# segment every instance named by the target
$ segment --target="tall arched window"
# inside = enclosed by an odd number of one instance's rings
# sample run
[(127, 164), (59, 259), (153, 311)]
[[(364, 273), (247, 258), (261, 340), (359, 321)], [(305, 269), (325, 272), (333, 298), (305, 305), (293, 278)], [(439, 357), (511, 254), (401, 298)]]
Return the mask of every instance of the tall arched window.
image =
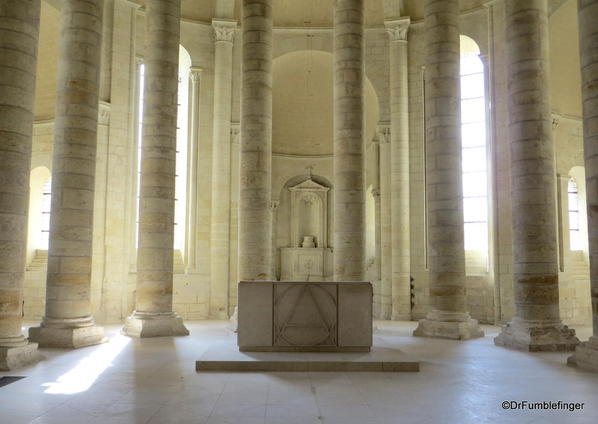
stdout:
[(41, 229), (39, 239), (39, 248), (47, 251), (49, 244), (50, 218), (51, 210), (51, 178), (44, 183), (42, 194), (41, 211)]
[(580, 234), (580, 216), (578, 192), (578, 188), (574, 179), (570, 178), (568, 182), (568, 210), (569, 230), (570, 250), (583, 250), (582, 241)]
[(461, 118), (463, 182), (465, 249), (478, 251), (487, 257), (488, 253), (488, 177), (487, 154), (485, 84), (484, 65), (479, 55), (479, 49), (473, 40), (468, 37), (461, 36)]
[[(189, 100), (189, 76), (191, 65), (191, 57), (184, 47), (180, 46), (179, 53), (179, 73), (178, 96), (177, 123), (176, 146), (176, 167), (175, 196), (174, 249), (183, 251), (185, 246), (187, 198), (187, 170), (188, 122)], [(137, 155), (138, 159), (137, 166), (138, 171), (137, 178), (137, 207), (136, 222), (139, 223), (139, 201), (141, 166), (141, 154), (143, 138), (142, 134), (143, 124), (143, 112), (145, 73), (145, 64), (140, 64), (138, 77), (140, 90), (138, 96)], [(138, 237), (138, 224), (135, 236)]]

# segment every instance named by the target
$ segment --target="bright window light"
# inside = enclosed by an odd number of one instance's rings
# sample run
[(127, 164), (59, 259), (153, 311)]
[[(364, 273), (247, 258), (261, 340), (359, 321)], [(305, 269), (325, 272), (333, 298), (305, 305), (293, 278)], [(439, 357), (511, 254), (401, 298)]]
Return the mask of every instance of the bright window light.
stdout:
[(569, 228), (570, 250), (574, 251), (583, 250), (582, 242), (580, 234), (580, 217), (578, 193), (577, 185), (572, 177), (568, 182), (568, 206)]
[(484, 66), (478, 54), (473, 52), (464, 52), (461, 56), (461, 121), (464, 217), (465, 249), (483, 252), (487, 257), (488, 251), (488, 194), (487, 163), (486, 128), (486, 106), (484, 76)]
[[(187, 150), (188, 140), (189, 86), (190, 58), (186, 58), (189, 54), (181, 48), (181, 57), (179, 71), (178, 98), (176, 143), (176, 163), (174, 233), (174, 249), (183, 251), (185, 244), (187, 196)], [(143, 63), (139, 69), (139, 80), (138, 113), (137, 144), (138, 148), (137, 201), (137, 209), (136, 220), (137, 224), (136, 237), (136, 245), (138, 245), (139, 203), (140, 190), (141, 160), (143, 138), (142, 134), (143, 124), (143, 112), (145, 73), (145, 67)]]
[(41, 220), (41, 229), (39, 237), (39, 248), (42, 250), (48, 250), (49, 244), (50, 219), (51, 209), (51, 178), (44, 185), (42, 191)]

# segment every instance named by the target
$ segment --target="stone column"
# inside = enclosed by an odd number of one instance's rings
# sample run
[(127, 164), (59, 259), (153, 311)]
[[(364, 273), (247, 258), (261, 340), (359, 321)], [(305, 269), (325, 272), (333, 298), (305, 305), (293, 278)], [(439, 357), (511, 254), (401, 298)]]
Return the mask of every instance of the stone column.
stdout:
[(509, 110), (509, 130), (508, 134), (511, 156), (510, 172), (511, 176), (513, 265), (515, 315), (494, 340), (496, 345), (529, 351), (573, 350), (579, 342), (573, 332), (563, 325), (559, 316), (558, 267), (554, 149), (552, 138), (550, 103), (548, 85), (548, 17), (546, 0), (530, 0), (523, 2), (515, 0), (506, 0), (506, 40)]
[(380, 212), (379, 216), (380, 220), (380, 289), (380, 300), (381, 306), (379, 319), (387, 320), (391, 318), (392, 280), (392, 236), (391, 171), (391, 142), (390, 126), (387, 124), (379, 124), (377, 129), (379, 164), (379, 169), (378, 173), (380, 197)]
[(23, 305), (23, 285), (26, 256), (30, 172), (34, 98), (40, 14), (40, 0), (5, 0), (0, 10), (0, 48), (3, 53), (0, 57), (0, 324), (0, 371), (8, 371), (37, 361), (40, 357), (37, 351), (38, 343), (30, 343), (21, 333)]
[(267, 280), (271, 279), (271, 184), (272, 106), (272, 0), (243, 0), (243, 15), (242, 28), (243, 34), (242, 67), (241, 122), (239, 223), (239, 255), (238, 259), (239, 279), (244, 280)]
[(589, 340), (578, 345), (573, 355), (568, 359), (568, 363), (589, 370), (598, 371), (598, 28), (596, 24), (598, 20), (598, 0), (578, 0), (578, 7), (583, 106), (585, 166), (586, 184), (586, 197), (588, 216), (589, 250), (592, 306), (593, 318), (593, 335)]
[(28, 336), (42, 346), (76, 348), (100, 343), (106, 341), (103, 328), (95, 325), (91, 312), (91, 276), (97, 137), (102, 36), (103, 0), (67, 0), (62, 3), (61, 16), (61, 30), (58, 73), (52, 173), (52, 196), (49, 241), (45, 315), (39, 327), (30, 328)]
[(176, 151), (178, 70), (180, 27), (180, 0), (146, 0), (145, 88), (144, 92), (143, 133), (141, 164), (139, 230), (137, 256), (137, 278), (135, 311), (127, 320), (123, 330), (124, 334), (137, 337), (172, 336), (189, 334), (182, 321), (172, 310), (173, 284), (173, 260)]
[(334, 121), (333, 162), (334, 192), (333, 196), (334, 208), (333, 235), (334, 259), (334, 281), (358, 281), (364, 279), (365, 257), (364, 149), (364, 130), (363, 126), (364, 100), (363, 95), (364, 73), (364, 0), (336, 0), (334, 15), (334, 33), (333, 50), (334, 72), (333, 94), (334, 104)]
[(390, 38), (390, 82), (391, 98), (390, 165), (391, 184), (392, 278), (391, 289), (392, 297), (391, 304), (392, 308), (391, 319), (396, 320), (411, 320), (410, 285), (410, 220), (409, 141), (408, 54), (407, 34), (410, 23), (410, 18), (406, 17), (396, 20), (384, 22)]
[[(188, 180), (194, 182), (197, 181), (198, 161), (199, 125), (200, 101), (200, 83), (202, 68), (198, 67), (191, 67), (189, 77), (189, 92), (188, 129)], [(185, 246), (185, 261), (186, 273), (197, 273), (197, 249), (196, 245), (197, 237), (197, 191), (195, 186), (192, 182), (188, 190), (187, 205), (187, 226)]]
[(426, 181), (428, 218), (429, 292), (431, 309), (426, 318), (420, 321), (414, 336), (437, 337), (463, 340), (483, 336), (483, 331), (479, 327), (477, 321), (470, 318), (465, 306), (465, 262), (460, 127), (460, 36), (459, 27), (460, 9), (458, 0), (425, 0), (425, 45), (426, 51), (425, 74), (425, 107)]
[(230, 127), (231, 115), (233, 43), (236, 27), (236, 21), (213, 20), (215, 43), (213, 137), (211, 234), (211, 277), (210, 317), (216, 319), (228, 319), (229, 281), (230, 210), (231, 182), (231, 146)]

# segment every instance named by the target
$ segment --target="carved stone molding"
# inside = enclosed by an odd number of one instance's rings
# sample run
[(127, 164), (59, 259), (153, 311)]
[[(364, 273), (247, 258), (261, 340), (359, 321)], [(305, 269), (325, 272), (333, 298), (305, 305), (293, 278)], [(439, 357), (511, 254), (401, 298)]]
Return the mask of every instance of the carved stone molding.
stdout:
[(101, 125), (109, 125), (110, 122), (111, 104), (107, 102), (100, 102), (99, 104), (98, 117), (98, 124)]
[(391, 127), (389, 123), (381, 123), (377, 126), (376, 133), (376, 137), (379, 143), (382, 144), (389, 143), (390, 141)]
[(200, 67), (191, 67), (190, 69), (189, 78), (191, 83), (197, 83), (200, 81), (201, 75), (203, 69)]
[(406, 42), (408, 39), (408, 29), (411, 22), (409, 17), (405, 17), (397, 20), (387, 21), (385, 22), (385, 26), (390, 38), (390, 41), (395, 42), (395, 41), (402, 42)]
[(213, 19), (212, 24), (214, 31), (215, 42), (226, 42), (233, 43), (234, 39), (235, 32), (237, 25), (236, 21), (222, 20), (217, 20)]

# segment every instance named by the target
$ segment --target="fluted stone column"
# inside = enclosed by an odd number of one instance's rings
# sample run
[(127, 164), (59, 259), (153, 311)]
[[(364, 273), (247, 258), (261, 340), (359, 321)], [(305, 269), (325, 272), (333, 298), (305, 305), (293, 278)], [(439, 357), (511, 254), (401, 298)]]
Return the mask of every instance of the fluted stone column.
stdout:
[(233, 43), (236, 27), (236, 21), (213, 20), (215, 43), (213, 136), (212, 189), (211, 240), (211, 276), (210, 317), (217, 319), (228, 319), (229, 287), (230, 208), (231, 184), (231, 139), (230, 135), (233, 49)]
[(470, 318), (465, 305), (465, 270), (463, 204), (460, 131), (460, 42), (459, 21), (460, 9), (458, 0), (425, 0), (425, 45), (426, 51), (425, 74), (425, 117), (427, 188), (429, 273), (429, 292), (431, 309), (425, 319), (421, 320), (413, 335), (420, 336), (459, 339), (467, 339), (483, 336), (483, 332), (479, 327), (477, 321)]
[(137, 277), (135, 311), (127, 320), (123, 332), (127, 335), (139, 337), (172, 336), (189, 334), (182, 321), (172, 310), (173, 286), (173, 260), (176, 154), (178, 69), (180, 30), (180, 0), (146, 0), (145, 86), (144, 91), (143, 134), (141, 164), (139, 230), (137, 253)]
[(390, 166), (391, 184), (392, 274), (391, 287), (392, 299), (391, 304), (392, 308), (391, 319), (396, 320), (411, 320), (410, 285), (410, 213), (409, 160), (408, 57), (407, 36), (411, 18), (406, 17), (396, 20), (384, 22), (390, 38), (390, 81), (391, 99)]
[(271, 181), (272, 111), (272, 0), (243, 0), (243, 13), (242, 30), (243, 34), (242, 63), (240, 175), (239, 230), (239, 256), (238, 261), (239, 279), (244, 280), (267, 280), (271, 279)]
[(334, 72), (333, 94), (334, 104), (334, 139), (333, 143), (334, 209), (333, 234), (334, 260), (333, 271), (335, 281), (358, 281), (364, 279), (365, 257), (364, 149), (363, 143), (364, 131), (363, 124), (364, 102), (363, 94), (364, 74), (364, 0), (336, 0), (334, 15), (334, 33), (333, 50)]
[(0, 371), (12, 370), (36, 361), (41, 357), (37, 352), (38, 343), (29, 343), (21, 332), (24, 271), (25, 271), (29, 198), (29, 184), (32, 138), (33, 113), (40, 14), (40, 0), (4, 0), (0, 9), (0, 97)]
[(598, 371), (598, 25), (598, 0), (578, 0), (578, 7), (582, 85), (584, 132), (585, 173), (586, 177), (586, 196), (588, 221), (591, 290), (593, 321), (593, 334), (588, 341), (578, 345), (574, 353), (568, 360), (568, 364), (594, 371)]
[(94, 199), (102, 35), (103, 0), (66, 0), (62, 3), (61, 16), (61, 27), (52, 171), (52, 195), (49, 240), (45, 314), (40, 326), (29, 330), (30, 339), (36, 341), (42, 346), (76, 348), (100, 343), (106, 340), (103, 328), (95, 325), (91, 312), (91, 281)]
[(496, 345), (528, 351), (573, 350), (578, 342), (574, 331), (563, 325), (559, 317), (558, 262), (556, 223), (556, 177), (554, 165), (554, 147), (552, 139), (551, 116), (548, 82), (548, 17), (546, 0), (506, 0), (506, 39), (509, 110), (509, 140), (511, 155), (510, 173), (511, 177), (513, 261), (515, 315), (495, 339)]

